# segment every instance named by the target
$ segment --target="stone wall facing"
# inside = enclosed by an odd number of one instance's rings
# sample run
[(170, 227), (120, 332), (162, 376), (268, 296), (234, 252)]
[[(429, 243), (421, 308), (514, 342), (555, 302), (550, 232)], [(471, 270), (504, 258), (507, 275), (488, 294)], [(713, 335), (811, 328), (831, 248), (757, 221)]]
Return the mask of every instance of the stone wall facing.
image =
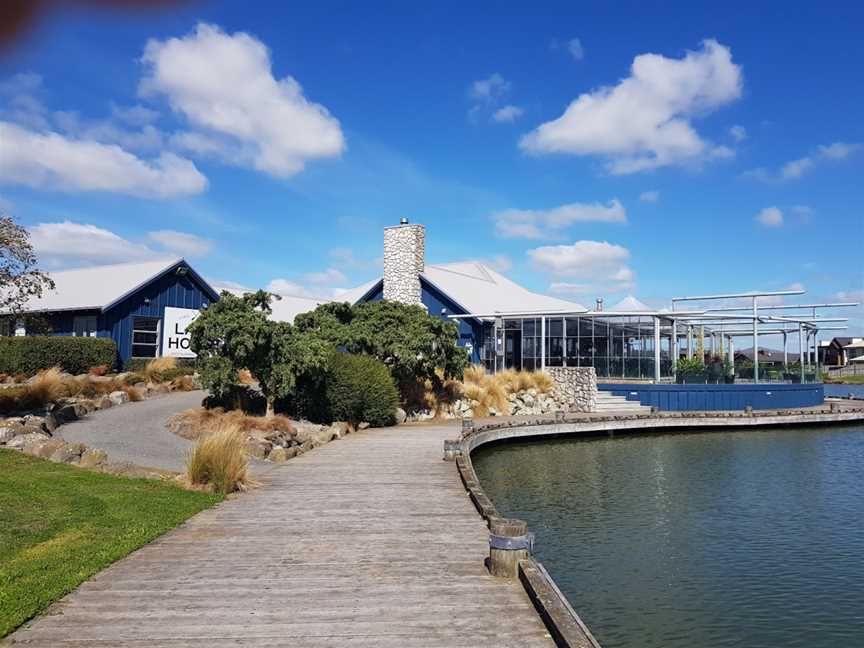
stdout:
[(425, 268), (425, 230), (422, 224), (404, 224), (385, 228), (384, 233), (384, 254), (383, 299), (409, 304), (422, 305), (420, 277)]
[(546, 367), (545, 371), (550, 375), (555, 383), (555, 400), (568, 406), (570, 412), (595, 412), (597, 393), (597, 382), (595, 369), (591, 367)]

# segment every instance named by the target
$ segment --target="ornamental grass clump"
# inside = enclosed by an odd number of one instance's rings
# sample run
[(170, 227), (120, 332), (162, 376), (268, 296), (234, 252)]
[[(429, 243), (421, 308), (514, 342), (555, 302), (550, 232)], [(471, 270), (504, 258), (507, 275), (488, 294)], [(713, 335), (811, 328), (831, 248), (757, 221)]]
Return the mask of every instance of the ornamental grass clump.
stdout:
[(248, 463), (245, 450), (246, 435), (234, 421), (221, 421), (213, 427), (211, 432), (202, 436), (192, 450), (187, 460), (187, 476), (190, 484), (208, 486), (218, 493), (229, 493), (246, 489), (248, 485)]
[(283, 415), (263, 416), (254, 416), (246, 414), (239, 410), (231, 410), (227, 411), (221, 408), (209, 408), (200, 407), (183, 411), (171, 417), (167, 425), (171, 432), (189, 440), (195, 440), (207, 434), (211, 433), (220, 426), (228, 424), (235, 425), (245, 433), (256, 431), (268, 432), (275, 431), (291, 434), (295, 433), (295, 429), (291, 419)]
[(143, 378), (145, 382), (161, 382), (163, 375), (170, 370), (177, 368), (177, 358), (165, 356), (163, 357), (155, 358), (147, 363), (139, 373)]

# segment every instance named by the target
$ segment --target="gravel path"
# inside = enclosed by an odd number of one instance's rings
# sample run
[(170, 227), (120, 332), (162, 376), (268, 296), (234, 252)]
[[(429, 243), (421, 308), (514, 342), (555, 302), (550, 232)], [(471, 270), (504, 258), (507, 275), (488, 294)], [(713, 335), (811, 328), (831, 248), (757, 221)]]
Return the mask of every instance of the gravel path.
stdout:
[(185, 466), (185, 458), (193, 443), (169, 432), (166, 426), (167, 420), (174, 414), (200, 405), (205, 395), (203, 391), (177, 392), (139, 402), (125, 404), (93, 413), (81, 420), (62, 426), (59, 430), (60, 436), (67, 441), (85, 443), (88, 447), (103, 449), (108, 453), (109, 460), (130, 462), (140, 466), (177, 471), (182, 471)]

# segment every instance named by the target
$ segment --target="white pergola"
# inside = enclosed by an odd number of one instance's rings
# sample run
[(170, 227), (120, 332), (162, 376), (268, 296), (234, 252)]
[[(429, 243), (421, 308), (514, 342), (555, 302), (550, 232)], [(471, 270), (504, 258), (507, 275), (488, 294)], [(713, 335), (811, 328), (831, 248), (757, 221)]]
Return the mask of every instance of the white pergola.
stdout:
[[(659, 382), (661, 378), (661, 330), (665, 321), (670, 331), (669, 354), (674, 363), (680, 355), (680, 338), (685, 338), (688, 359), (693, 357), (693, 326), (707, 327), (713, 353), (717, 336), (728, 339), (728, 359), (734, 364), (734, 337), (752, 336), (753, 349), (754, 383), (759, 381), (759, 361), (760, 335), (783, 335), (784, 367), (788, 365), (788, 335), (799, 332), (799, 358), (802, 383), (805, 375), (805, 350), (809, 362), (811, 338), (815, 355), (812, 364), (818, 365), (818, 332), (842, 330), (847, 327), (834, 325), (845, 322), (847, 318), (821, 316), (817, 311), (858, 306), (856, 302), (837, 302), (775, 305), (769, 304), (760, 305), (760, 299), (806, 294), (804, 290), (786, 290), (675, 297), (671, 299), (671, 310), (641, 311), (616, 311), (594, 310), (499, 311), (448, 315), (448, 319), (474, 319), (494, 323), (496, 348), (503, 333), (503, 319), (540, 319), (540, 338), (545, 341), (540, 346), (540, 367), (546, 369), (546, 344), (547, 321), (552, 318), (574, 317), (581, 318), (611, 318), (645, 317), (653, 318), (654, 379)], [(712, 301), (750, 298), (751, 305), (684, 310), (676, 310), (676, 305), (685, 302)], [(772, 311), (799, 311), (783, 315), (771, 314)]]

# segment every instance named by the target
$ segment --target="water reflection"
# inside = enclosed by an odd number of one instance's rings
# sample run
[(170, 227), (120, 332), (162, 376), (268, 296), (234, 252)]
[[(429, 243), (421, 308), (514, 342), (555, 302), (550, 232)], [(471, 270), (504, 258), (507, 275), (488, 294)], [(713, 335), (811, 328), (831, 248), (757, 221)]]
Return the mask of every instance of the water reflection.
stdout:
[(526, 519), (537, 535), (537, 553), (605, 647), (809, 647), (864, 646), (864, 427), (732, 432), (584, 440), (553, 440), (480, 449), (474, 459), (483, 486), (503, 514)]

